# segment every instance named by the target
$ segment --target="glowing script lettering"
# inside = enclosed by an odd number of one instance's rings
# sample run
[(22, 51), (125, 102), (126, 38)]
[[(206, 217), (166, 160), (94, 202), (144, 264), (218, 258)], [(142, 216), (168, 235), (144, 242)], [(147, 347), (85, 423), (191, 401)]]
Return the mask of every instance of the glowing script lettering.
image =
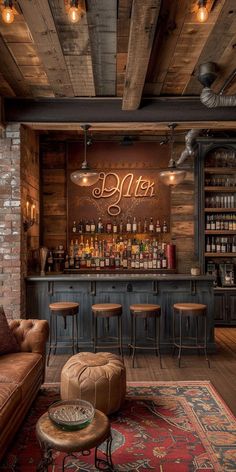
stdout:
[(110, 172), (106, 174), (102, 172), (100, 174), (99, 181), (101, 181), (101, 187), (99, 188), (97, 187), (93, 189), (92, 196), (97, 199), (104, 198), (114, 198), (114, 201), (109, 205), (107, 210), (109, 215), (114, 216), (119, 215), (121, 211), (120, 202), (122, 198), (138, 198), (149, 197), (149, 198), (154, 196), (154, 181), (147, 180), (142, 178), (140, 175), (138, 179), (134, 179), (134, 174), (130, 173), (126, 174), (122, 179), (115, 173)]

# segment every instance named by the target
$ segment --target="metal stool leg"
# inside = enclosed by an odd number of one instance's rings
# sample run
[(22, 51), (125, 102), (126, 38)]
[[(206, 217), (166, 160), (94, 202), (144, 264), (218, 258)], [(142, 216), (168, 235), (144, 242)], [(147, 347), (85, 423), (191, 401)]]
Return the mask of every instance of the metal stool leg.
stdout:
[(180, 310), (179, 317), (179, 343), (178, 360), (178, 365), (180, 369), (181, 360), (182, 346), (182, 313)]
[(136, 346), (136, 318), (134, 315), (133, 326), (133, 339), (132, 350), (133, 348), (132, 355), (132, 366), (134, 369), (134, 361)]
[(205, 313), (204, 322), (204, 351), (206, 360), (208, 364), (209, 369), (210, 367), (210, 362), (208, 358), (207, 351), (207, 322), (206, 315)]
[(123, 355), (122, 338), (122, 320), (121, 316), (118, 316), (118, 330), (119, 346), (119, 352), (123, 360)]

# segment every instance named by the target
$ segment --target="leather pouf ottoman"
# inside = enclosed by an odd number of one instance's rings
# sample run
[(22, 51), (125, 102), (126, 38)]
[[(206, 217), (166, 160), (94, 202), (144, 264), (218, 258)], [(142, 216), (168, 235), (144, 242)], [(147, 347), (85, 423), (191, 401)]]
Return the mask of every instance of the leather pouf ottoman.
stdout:
[(106, 414), (111, 414), (119, 409), (124, 399), (126, 392), (126, 371), (123, 361), (115, 354), (104, 352), (96, 353), (82, 352), (71, 357), (64, 366), (61, 373), (61, 384), (60, 388), (62, 400), (81, 399), (89, 401), (96, 408)]

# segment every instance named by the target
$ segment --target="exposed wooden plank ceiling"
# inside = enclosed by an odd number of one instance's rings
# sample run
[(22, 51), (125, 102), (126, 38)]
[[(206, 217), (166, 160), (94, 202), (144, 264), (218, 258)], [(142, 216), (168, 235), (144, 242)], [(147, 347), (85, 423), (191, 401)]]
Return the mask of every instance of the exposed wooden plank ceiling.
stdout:
[[(79, 23), (73, 24), (69, 22), (67, 14), (68, 0), (14, 0), (16, 12), (14, 23), (7, 25), (0, 20), (0, 96), (31, 98), (83, 97), (122, 98), (121, 106), (124, 111), (139, 109), (145, 97), (174, 97), (199, 96), (202, 87), (197, 78), (198, 66), (207, 61), (216, 62), (219, 72), (212, 89), (218, 93), (231, 73), (236, 69), (236, 0), (207, 0), (209, 18), (205, 24), (201, 24), (196, 20), (197, 0), (81, 0), (84, 10), (84, 14)], [(224, 93), (229, 94), (236, 94), (236, 81), (235, 78)]]

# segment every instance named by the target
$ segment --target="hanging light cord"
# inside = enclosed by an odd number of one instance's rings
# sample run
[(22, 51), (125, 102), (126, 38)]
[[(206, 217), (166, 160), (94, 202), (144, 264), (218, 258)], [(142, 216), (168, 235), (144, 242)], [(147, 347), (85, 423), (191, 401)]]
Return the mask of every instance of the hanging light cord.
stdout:
[(177, 125), (176, 123), (172, 123), (167, 126), (169, 127), (171, 131), (170, 140), (170, 158), (169, 162), (168, 167), (172, 167), (175, 166), (175, 160), (173, 158), (173, 153), (174, 135), (174, 129), (175, 129)]

